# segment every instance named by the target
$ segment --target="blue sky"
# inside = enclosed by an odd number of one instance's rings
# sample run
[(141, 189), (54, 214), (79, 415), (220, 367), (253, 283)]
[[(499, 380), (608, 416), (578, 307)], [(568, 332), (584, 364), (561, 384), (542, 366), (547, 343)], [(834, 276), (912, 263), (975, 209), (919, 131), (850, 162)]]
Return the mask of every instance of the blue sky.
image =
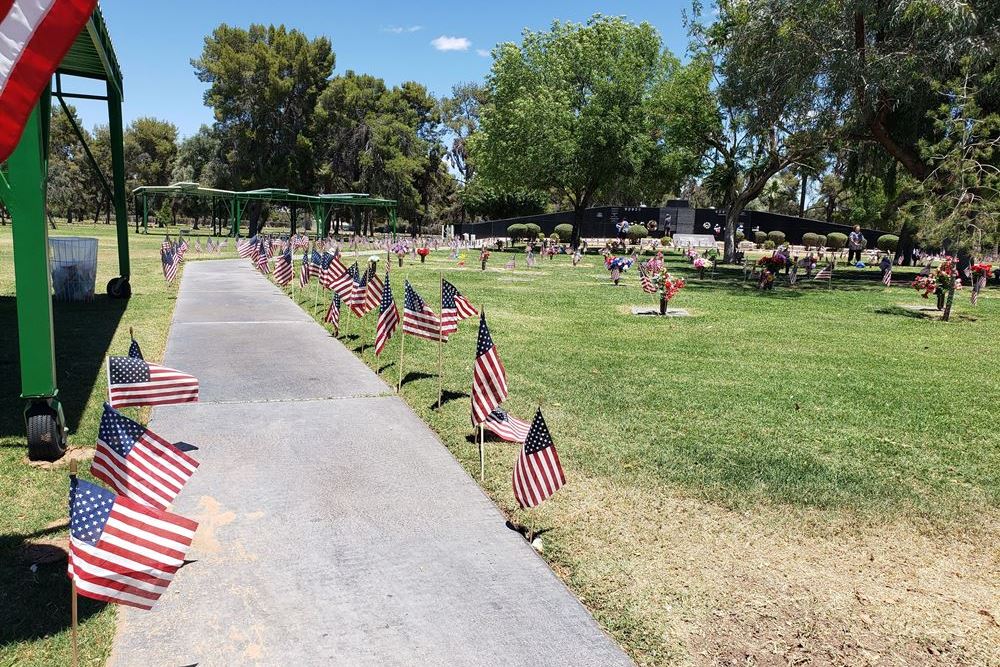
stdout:
[[(197, 80), (189, 61), (200, 54), (205, 36), (221, 23), (245, 27), (251, 23), (275, 23), (299, 29), (311, 36), (329, 35), (336, 55), (335, 74), (351, 69), (380, 76), (391, 85), (410, 80), (421, 82), (437, 95), (447, 94), (455, 82), (483, 79), (491, 64), (488, 52), (497, 42), (518, 41), (522, 29), (545, 30), (553, 19), (583, 21), (595, 12), (625, 16), (634, 21), (649, 21), (660, 31), (668, 48), (682, 56), (686, 43), (681, 12), (690, 6), (690, 0), (657, 0), (606, 2), (545, 1), (455, 2), (448, 0), (433, 3), (300, 0), (269, 1), (257, 0), (173, 0), (169, 2), (149, 2), (141, 0), (102, 0), (101, 5), (125, 76), (125, 122), (141, 116), (155, 116), (176, 123), (182, 136), (191, 135), (202, 123), (212, 123), (212, 112), (202, 104), (204, 85)], [(98, 104), (77, 102), (86, 126), (106, 122), (106, 112)], [(76, 91), (94, 90), (88, 82), (73, 81)]]

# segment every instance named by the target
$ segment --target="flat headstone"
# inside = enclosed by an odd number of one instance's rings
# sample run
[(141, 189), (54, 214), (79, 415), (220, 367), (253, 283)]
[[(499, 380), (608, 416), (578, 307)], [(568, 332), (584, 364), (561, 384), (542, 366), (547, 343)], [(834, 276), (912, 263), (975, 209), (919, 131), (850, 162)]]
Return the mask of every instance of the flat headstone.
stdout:
[(902, 309), (913, 312), (926, 313), (941, 313), (934, 305), (914, 304), (896, 304)]
[[(642, 316), (661, 316), (658, 308), (632, 307), (631, 311), (633, 315)], [(665, 317), (689, 317), (690, 313), (685, 309), (676, 309), (668, 308), (664, 316)]]

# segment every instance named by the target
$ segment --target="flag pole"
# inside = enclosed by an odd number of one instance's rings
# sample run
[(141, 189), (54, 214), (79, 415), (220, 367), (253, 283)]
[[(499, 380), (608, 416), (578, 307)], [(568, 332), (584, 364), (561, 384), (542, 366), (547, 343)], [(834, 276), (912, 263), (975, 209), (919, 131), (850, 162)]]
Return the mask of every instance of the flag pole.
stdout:
[(480, 478), (483, 482), (485, 478), (485, 447), (484, 424), (480, 422), (479, 429), (479, 446), (480, 468)]
[[(400, 324), (400, 349), (399, 370), (397, 388), (397, 394), (401, 393), (401, 387), (403, 376), (404, 347), (405, 337), (405, 329), (402, 322)], [(404, 312), (403, 319), (405, 322), (405, 302), (404, 305)], [(407, 276), (404, 281), (409, 279)]]
[(439, 316), (438, 370), (439, 390), (437, 404), (437, 409), (440, 410), (441, 408), (443, 393), (443, 271), (439, 271), (439, 285), (441, 293), (441, 310)]
[[(78, 618), (77, 589), (74, 575), (71, 579), (71, 634), (72, 656), (72, 666), (77, 667), (79, 663), (78, 634)], [(70, 461), (69, 473), (71, 480), (76, 478), (78, 470), (78, 461), (74, 459)], [(69, 520), (72, 521), (72, 515)]]

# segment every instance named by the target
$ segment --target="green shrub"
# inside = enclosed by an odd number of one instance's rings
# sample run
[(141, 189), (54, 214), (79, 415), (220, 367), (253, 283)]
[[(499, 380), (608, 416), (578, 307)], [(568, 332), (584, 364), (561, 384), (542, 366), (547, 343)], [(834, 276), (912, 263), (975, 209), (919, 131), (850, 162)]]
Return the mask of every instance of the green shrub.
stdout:
[(807, 249), (819, 246), (820, 242), (820, 234), (809, 232), (802, 235), (802, 243)]
[(847, 245), (848, 239), (847, 235), (837, 232), (833, 232), (828, 235), (826, 239), (826, 245), (833, 250), (838, 250), (843, 248)]
[(767, 234), (761, 231), (754, 231), (754, 239), (755, 243), (759, 246), (763, 244), (767, 239)]
[(887, 253), (894, 253), (897, 248), (899, 240), (899, 236), (888, 234), (884, 234), (879, 237), (876, 242), (877, 248)]
[(746, 235), (741, 231), (737, 231), (735, 234), (735, 239), (737, 243), (740, 243), (746, 240)]
[(572, 237), (573, 228), (572, 224), (565, 223), (557, 225), (554, 229), (554, 233), (558, 235), (560, 241), (565, 243), (570, 241)]
[(773, 250), (776, 248), (776, 244), (773, 240), (767, 239), (763, 244), (763, 249), (768, 250)]
[(784, 232), (775, 230), (767, 233), (767, 238), (771, 241), (777, 246), (782, 244), (785, 242), (786, 236)]
[(537, 239), (542, 233), (540, 226), (534, 223), (527, 223), (525, 226), (528, 238), (533, 239)]
[(527, 236), (527, 227), (523, 224), (512, 224), (507, 229), (507, 234), (513, 242), (523, 239)]
[(628, 239), (634, 242), (642, 239), (648, 237), (648, 231), (645, 226), (638, 224), (632, 224), (629, 228), (627, 234)]
[(818, 238), (817, 245), (818, 248), (825, 248), (827, 241), (827, 236), (822, 234), (818, 234), (817, 237)]
[(665, 235), (660, 240), (662, 246), (667, 246), (671, 244), (672, 244), (672, 237)]
[(560, 238), (558, 234), (554, 233), (553, 233), (549, 236), (549, 240), (556, 243), (560, 242)]

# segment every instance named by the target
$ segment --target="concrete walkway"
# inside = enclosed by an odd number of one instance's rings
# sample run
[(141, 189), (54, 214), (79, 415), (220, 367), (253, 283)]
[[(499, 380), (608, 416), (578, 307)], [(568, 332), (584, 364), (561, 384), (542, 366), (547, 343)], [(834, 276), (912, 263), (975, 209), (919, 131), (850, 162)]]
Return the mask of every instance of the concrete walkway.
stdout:
[(175, 510), (201, 522), (190, 560), (151, 613), (123, 608), (110, 665), (151, 667), (237, 665), (628, 665), (628, 659), (521, 537), (505, 527), (502, 515), (434, 435), (376, 375), (243, 260), (190, 262), (185, 268), (164, 363), (197, 375), (202, 383), (200, 404), (157, 408), (151, 427), (165, 437), (197, 445), (201, 467), (176, 502)]

